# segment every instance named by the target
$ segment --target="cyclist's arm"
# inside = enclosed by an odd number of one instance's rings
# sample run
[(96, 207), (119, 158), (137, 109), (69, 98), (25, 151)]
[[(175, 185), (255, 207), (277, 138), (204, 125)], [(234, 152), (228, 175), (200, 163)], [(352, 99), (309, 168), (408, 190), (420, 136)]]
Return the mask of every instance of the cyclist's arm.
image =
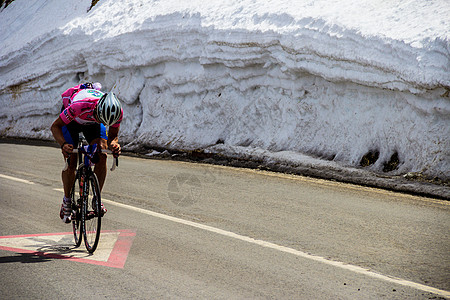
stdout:
[(114, 154), (119, 155), (120, 155), (121, 151), (121, 148), (118, 142), (118, 135), (120, 127), (121, 126), (115, 127), (110, 126), (109, 128), (108, 135), (108, 143), (107, 141), (108, 147)]
[(61, 147), (63, 155), (67, 158), (69, 153), (71, 153), (73, 149), (73, 145), (66, 143), (63, 133), (62, 128), (66, 125), (61, 118), (62, 117), (58, 117), (53, 123), (51, 126), (51, 131), (56, 141)]

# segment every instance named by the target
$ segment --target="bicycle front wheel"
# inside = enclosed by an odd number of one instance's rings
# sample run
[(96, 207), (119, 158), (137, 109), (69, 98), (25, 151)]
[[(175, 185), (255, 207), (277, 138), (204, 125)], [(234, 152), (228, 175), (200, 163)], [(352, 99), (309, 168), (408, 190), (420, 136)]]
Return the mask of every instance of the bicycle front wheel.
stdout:
[(101, 202), (99, 185), (98, 180), (95, 174), (91, 173), (84, 179), (86, 180), (84, 188), (82, 218), (83, 234), (86, 248), (88, 252), (93, 253), (97, 248), (100, 236), (101, 224)]
[(72, 217), (71, 215), (75, 243), (75, 247), (79, 247), (81, 245), (82, 237), (81, 216), (82, 218), (82, 201), (80, 193), (81, 188), (80, 181), (80, 177), (78, 173), (77, 173), (75, 181), (71, 192), (72, 210)]

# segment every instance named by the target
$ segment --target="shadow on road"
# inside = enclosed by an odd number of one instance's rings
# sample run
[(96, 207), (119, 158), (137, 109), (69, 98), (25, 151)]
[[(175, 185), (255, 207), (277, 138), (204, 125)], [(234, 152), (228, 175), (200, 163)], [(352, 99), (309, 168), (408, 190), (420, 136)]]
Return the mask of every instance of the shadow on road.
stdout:
[(17, 262), (24, 263), (39, 263), (51, 261), (57, 259), (68, 259), (76, 257), (78, 258), (83, 257), (85, 258), (92, 255), (83, 249), (77, 248), (72, 245), (45, 245), (47, 246), (42, 246), (33, 252), (22, 253), (18, 253), (13, 256), (8, 256), (0, 257), (0, 264), (5, 263), (13, 263)]
[(25, 263), (41, 263), (51, 261), (55, 259), (54, 257), (47, 257), (44, 253), (40, 253), (36, 252), (37, 253), (18, 253), (14, 256), (10, 256), (0, 257), (0, 264), (7, 263), (18, 263), (16, 262)]

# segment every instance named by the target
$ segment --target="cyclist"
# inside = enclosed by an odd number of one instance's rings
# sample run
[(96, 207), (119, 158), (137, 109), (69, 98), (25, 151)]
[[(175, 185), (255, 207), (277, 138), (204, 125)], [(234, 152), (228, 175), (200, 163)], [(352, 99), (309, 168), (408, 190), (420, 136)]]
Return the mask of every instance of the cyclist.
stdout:
[[(71, 219), (70, 195), (73, 184), (75, 180), (75, 175), (77, 164), (77, 155), (69, 155), (78, 144), (79, 134), (81, 131), (90, 145), (97, 144), (103, 149), (110, 149), (115, 157), (119, 156), (121, 152), (121, 147), (118, 142), (118, 135), (120, 127), (120, 123), (123, 117), (123, 110), (120, 102), (112, 92), (108, 93), (101, 92), (101, 83), (84, 83), (68, 89), (62, 95), (63, 105), (61, 113), (51, 126), (51, 131), (56, 141), (60, 144), (64, 158), (69, 158), (69, 165), (68, 169), (62, 172), (62, 179), (64, 190), (64, 196), (60, 211), (60, 217), (64, 223), (70, 223)], [(106, 160), (106, 154), (100, 153), (99, 159), (94, 168), (94, 172), (97, 175), (101, 191), (105, 180), (107, 171)], [(106, 213), (106, 210), (102, 204), (102, 214)], [(107, 135), (105, 126), (110, 127)]]

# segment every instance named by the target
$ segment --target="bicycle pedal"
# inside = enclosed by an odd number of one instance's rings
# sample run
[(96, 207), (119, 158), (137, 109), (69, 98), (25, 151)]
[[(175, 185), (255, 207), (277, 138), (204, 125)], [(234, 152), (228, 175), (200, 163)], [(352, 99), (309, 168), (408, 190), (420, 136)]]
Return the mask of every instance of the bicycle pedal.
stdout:
[(86, 216), (86, 219), (89, 220), (93, 218), (97, 217), (97, 213), (93, 211), (89, 211)]

